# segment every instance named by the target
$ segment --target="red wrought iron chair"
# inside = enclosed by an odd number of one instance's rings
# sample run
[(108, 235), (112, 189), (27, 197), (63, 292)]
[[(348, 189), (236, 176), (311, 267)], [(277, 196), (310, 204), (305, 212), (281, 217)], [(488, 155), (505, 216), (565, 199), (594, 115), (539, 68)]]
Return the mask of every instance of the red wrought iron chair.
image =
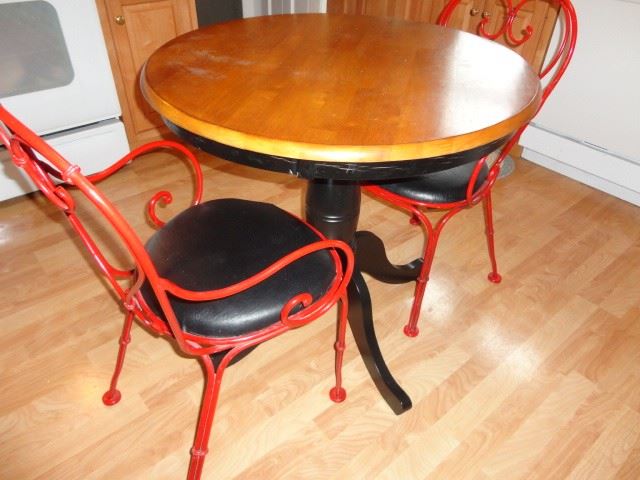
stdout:
[[(105, 405), (114, 405), (122, 398), (117, 386), (134, 318), (153, 332), (174, 341), (183, 353), (200, 359), (206, 371), (206, 381), (187, 479), (199, 479), (202, 470), (222, 377), (227, 366), (261, 343), (317, 319), (337, 303), (341, 303), (335, 347), (335, 385), (329, 393), (333, 401), (340, 402), (347, 396), (340, 381), (347, 313), (346, 287), (352, 273), (353, 255), (349, 247), (341, 241), (328, 240), (304, 221), (270, 204), (236, 199), (221, 199), (201, 203), (203, 178), (198, 161), (187, 148), (174, 142), (158, 141), (138, 148), (102, 172), (85, 177), (76, 165), (71, 164), (0, 105), (0, 141), (10, 152), (14, 164), (24, 171), (50, 201), (64, 213), (88, 250), (98, 269), (112, 287), (124, 307), (125, 317), (115, 369), (108, 391), (102, 396)], [(165, 224), (156, 216), (155, 205), (172, 201), (170, 192), (160, 191), (149, 200), (148, 215), (159, 230), (144, 244), (118, 210), (93, 183), (108, 177), (139, 156), (155, 149), (173, 149), (185, 156), (195, 171), (195, 190), (192, 205)], [(105, 256), (85, 225), (70, 187), (78, 191), (104, 217), (131, 258), (130, 269), (116, 268)]]
[[(404, 326), (404, 333), (413, 338), (419, 334), (418, 323), (421, 307), (437, 245), (443, 227), (455, 215), (464, 209), (473, 207), (482, 201), (486, 228), (486, 236), (491, 266), (488, 279), (495, 284), (501, 281), (495, 256), (491, 190), (497, 179), (506, 156), (517, 142), (527, 125), (523, 125), (496, 154), (495, 163), (488, 164), (488, 156), (482, 157), (479, 161), (405, 180), (373, 184), (365, 187), (368, 192), (409, 212), (412, 225), (422, 225), (426, 234), (425, 246), (422, 257), (423, 262), (417, 277), (413, 303), (408, 323)], [(570, 0), (544, 0), (558, 7), (563, 24), (558, 48), (542, 68), (539, 75), (544, 85), (540, 109), (564, 73), (571, 59), (575, 47), (577, 31), (577, 18)], [(526, 42), (534, 33), (532, 27), (528, 26), (519, 33), (514, 32), (515, 21), (524, 5), (535, 0), (501, 0), (505, 7), (504, 22), (493, 32), (487, 31), (490, 18), (484, 15), (478, 26), (477, 34), (491, 40), (501, 40), (508, 46), (517, 48)], [(457, 7), (465, 8), (459, 0), (450, 0), (445, 6), (438, 19), (438, 25), (447, 26)], [(427, 210), (444, 212), (434, 225), (425, 214)]]

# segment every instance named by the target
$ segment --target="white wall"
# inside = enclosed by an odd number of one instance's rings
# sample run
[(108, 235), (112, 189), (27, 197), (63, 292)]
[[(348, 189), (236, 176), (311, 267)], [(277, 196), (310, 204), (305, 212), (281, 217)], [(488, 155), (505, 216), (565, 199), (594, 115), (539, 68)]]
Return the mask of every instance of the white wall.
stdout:
[(542, 128), (579, 141), (585, 141), (610, 153), (640, 164), (640, 123), (638, 111), (640, 107), (640, 0), (573, 0), (578, 18), (578, 37), (574, 56), (567, 71), (533, 123)]
[(573, 0), (578, 18), (578, 37), (574, 57), (565, 75), (522, 137), (520, 143), (524, 148), (523, 157), (563, 174), (635, 204), (640, 205), (640, 106), (640, 28), (640, 0)]
[(242, 0), (244, 18), (262, 15), (288, 13), (322, 13), (326, 12), (326, 8), (327, 0)]

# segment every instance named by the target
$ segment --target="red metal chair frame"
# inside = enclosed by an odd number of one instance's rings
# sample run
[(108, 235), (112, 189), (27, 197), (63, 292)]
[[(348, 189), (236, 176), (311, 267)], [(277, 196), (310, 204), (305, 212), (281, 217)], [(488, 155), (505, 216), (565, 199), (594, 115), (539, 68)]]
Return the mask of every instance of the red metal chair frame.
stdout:
[[(228, 287), (207, 291), (193, 291), (185, 289), (158, 274), (140, 239), (118, 210), (92, 183), (108, 177), (141, 155), (156, 149), (172, 149), (182, 153), (188, 159), (195, 173), (195, 187), (191, 206), (201, 203), (203, 184), (201, 168), (193, 153), (180, 144), (169, 141), (156, 141), (135, 149), (110, 167), (96, 174), (85, 177), (78, 166), (71, 164), (0, 105), (0, 140), (10, 152), (15, 165), (24, 170), (46, 197), (64, 213), (89, 251), (99, 270), (117, 294), (126, 312), (116, 364), (109, 389), (102, 398), (105, 405), (114, 405), (122, 397), (116, 385), (122, 368), (134, 318), (155, 333), (174, 340), (183, 353), (200, 358), (207, 374), (204, 393), (187, 479), (200, 479), (223, 373), (231, 361), (241, 352), (290, 330), (309, 323), (325, 313), (337, 302), (341, 303), (335, 350), (335, 369), (336, 383), (330, 392), (330, 398), (337, 403), (344, 400), (347, 394), (342, 386), (341, 370), (345, 341), (347, 303), (346, 290), (353, 268), (353, 253), (343, 241), (323, 240), (310, 244), (287, 255), (253, 276)], [(191, 301), (210, 301), (230, 296), (249, 289), (304, 256), (320, 250), (328, 250), (336, 266), (334, 281), (324, 296), (314, 300), (309, 293), (302, 293), (289, 300), (282, 308), (279, 322), (263, 329), (245, 335), (228, 338), (204, 337), (187, 333), (182, 330), (169, 301), (168, 294)], [(76, 212), (76, 203), (68, 190), (69, 186), (76, 187), (104, 216), (115, 230), (133, 259), (133, 267), (128, 270), (117, 269), (107, 259), (83, 225)], [(167, 321), (152, 312), (144, 300), (139, 290), (145, 280), (150, 283)], [(156, 226), (160, 227), (164, 224), (156, 215), (155, 207), (159, 203), (167, 204), (173, 200), (169, 191), (159, 191), (148, 202), (148, 215)], [(224, 352), (218, 366), (214, 366), (211, 354)], [(297, 312), (291, 313), (295, 307), (301, 307)]]
[[(506, 156), (517, 142), (528, 124), (524, 124), (500, 150), (497, 158), (490, 168), (487, 177), (480, 187), (474, 190), (478, 176), (487, 161), (487, 157), (479, 159), (469, 179), (466, 191), (466, 197), (460, 201), (448, 203), (431, 203), (414, 200), (393, 193), (377, 185), (370, 185), (365, 187), (367, 191), (409, 212), (412, 225), (422, 225), (426, 232), (426, 243), (423, 255), (423, 263), (417, 279), (413, 303), (408, 323), (404, 326), (404, 333), (410, 337), (416, 337), (419, 332), (417, 325), (424, 295), (438, 240), (445, 224), (455, 215), (461, 211), (483, 202), (487, 242), (492, 271), (487, 276), (492, 283), (499, 283), (502, 279), (498, 272), (495, 254), (491, 194), (491, 189), (497, 179)], [(566, 70), (574, 52), (577, 35), (577, 18), (574, 8), (569, 0), (549, 0), (559, 6), (564, 21), (563, 29), (557, 50), (538, 75), (543, 80), (550, 74), (547, 84), (543, 89), (541, 102), (538, 111), (540, 110)], [(502, 0), (505, 5), (507, 14), (503, 24), (493, 33), (488, 32), (485, 28), (490, 18), (483, 18), (478, 27), (477, 35), (493, 40), (504, 36), (508, 44), (516, 47), (527, 41), (533, 35), (533, 29), (529, 24), (524, 30), (520, 39), (513, 33), (514, 22), (521, 8), (527, 3), (534, 0), (521, 0), (516, 4), (510, 0)], [(460, 0), (451, 0), (444, 8), (439, 17), (437, 23), (442, 26), (447, 26), (453, 12), (460, 3)], [(422, 209), (446, 211), (433, 226)]]

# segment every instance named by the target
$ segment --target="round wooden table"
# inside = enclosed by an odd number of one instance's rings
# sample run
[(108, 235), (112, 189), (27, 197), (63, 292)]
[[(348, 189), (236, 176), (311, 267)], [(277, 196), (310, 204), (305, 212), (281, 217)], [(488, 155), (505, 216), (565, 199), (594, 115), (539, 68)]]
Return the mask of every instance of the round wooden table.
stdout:
[(246, 19), (208, 27), (185, 34), (162, 46), (148, 60), (141, 75), (141, 88), (146, 99), (173, 131), (190, 143), (227, 160), (308, 178), (306, 218), (329, 237), (346, 240), (356, 248), (358, 268), (349, 287), (349, 319), (358, 347), (378, 389), (397, 414), (411, 407), (410, 399), (392, 377), (381, 354), (375, 334), (369, 292), (360, 271), (374, 271), (391, 283), (415, 280), (417, 262), (396, 268), (386, 260), (381, 242), (371, 233), (356, 232), (360, 206), (360, 182), (411, 176), (474, 161), (497, 148), (534, 115), (540, 103), (541, 89), (538, 77), (521, 57), (499, 44), (466, 33), (433, 25), (374, 17), (341, 15), (285, 15)]

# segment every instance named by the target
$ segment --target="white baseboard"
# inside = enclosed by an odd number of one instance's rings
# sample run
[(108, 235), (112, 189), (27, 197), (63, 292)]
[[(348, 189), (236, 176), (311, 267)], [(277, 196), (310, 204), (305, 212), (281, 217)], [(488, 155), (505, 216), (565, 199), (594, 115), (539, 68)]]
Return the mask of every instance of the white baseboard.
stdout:
[(522, 157), (551, 170), (636, 205), (640, 206), (640, 165), (630, 160), (619, 157), (577, 141), (564, 137), (531, 125), (522, 137), (520, 143), (524, 147)]
[[(62, 133), (45, 136), (45, 140), (71, 163), (78, 164), (86, 175), (97, 172), (111, 165), (129, 151), (129, 147), (123, 124), (119, 119), (109, 119), (95, 124), (66, 131)], [(37, 190), (36, 186), (28, 179), (24, 172), (13, 164), (7, 151), (0, 148), (0, 201), (22, 195)]]

